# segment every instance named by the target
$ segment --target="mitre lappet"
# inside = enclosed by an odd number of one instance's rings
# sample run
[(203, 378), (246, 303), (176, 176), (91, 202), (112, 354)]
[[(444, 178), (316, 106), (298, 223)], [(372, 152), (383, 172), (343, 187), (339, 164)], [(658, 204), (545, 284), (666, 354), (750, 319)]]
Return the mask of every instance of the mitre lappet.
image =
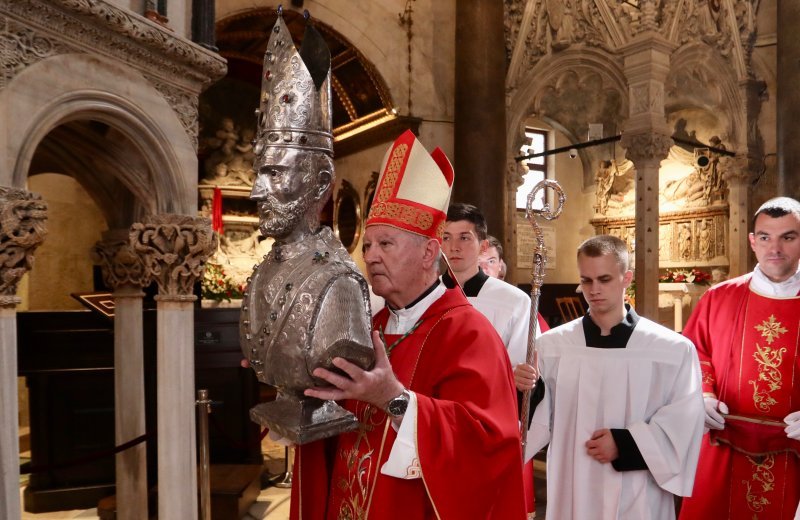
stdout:
[(308, 22), (299, 53), (279, 11), (279, 16), (271, 32), (264, 59), (260, 107), (256, 112), (258, 127), (254, 149), (256, 177), (250, 199), (257, 201), (261, 234), (276, 239), (272, 249), (255, 268), (248, 282), (241, 313), (240, 336), (242, 350), (260, 381), (277, 388), (277, 399), (257, 405), (250, 412), (251, 418), (292, 442), (302, 444), (358, 428), (356, 417), (335, 403), (304, 396), (304, 389), (328, 384), (311, 373), (318, 367), (339, 371), (332, 364), (332, 358), (341, 357), (367, 370), (374, 365), (374, 352), (370, 336), (369, 286), (346, 250), (328, 227), (319, 226), (319, 213), (329, 197), (334, 180), (330, 64), (330, 52), (320, 34)]

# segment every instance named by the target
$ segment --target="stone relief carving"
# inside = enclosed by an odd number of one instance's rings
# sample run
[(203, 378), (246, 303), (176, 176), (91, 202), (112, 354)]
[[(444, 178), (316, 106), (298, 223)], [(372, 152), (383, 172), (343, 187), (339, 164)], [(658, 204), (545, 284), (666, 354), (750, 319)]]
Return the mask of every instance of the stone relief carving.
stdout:
[(124, 286), (143, 287), (150, 283), (149, 274), (141, 257), (134, 250), (129, 241), (121, 238), (98, 241), (91, 251), (93, 261), (101, 266), (104, 283), (109, 287), (115, 290)]
[(7, 55), (3, 58), (11, 63), (12, 67), (5, 67), (0, 78), (1, 89), (21, 70), (46, 57), (69, 52), (101, 53), (105, 56), (110, 56), (139, 70), (165, 98), (178, 115), (191, 140), (197, 144), (197, 96), (202, 88), (225, 75), (227, 66), (221, 57), (150, 23), (143, 18), (104, 2), (93, 0), (16, 0), (12, 2), (0, 2), (0, 17), (9, 20), (0, 36)]
[(253, 265), (265, 257), (269, 252), (274, 242), (274, 238), (263, 238), (257, 228), (257, 224), (247, 223), (227, 223), (223, 231), (219, 236), (219, 247), (209, 260), (224, 267), (225, 273), (235, 284), (244, 286), (253, 269)]
[[(724, 178), (724, 168), (725, 162), (720, 163), (721, 155), (705, 150), (697, 150), (690, 152), (678, 147), (673, 147), (664, 165), (669, 169), (660, 183), (659, 198), (661, 207), (667, 211), (684, 208), (705, 207), (717, 204), (725, 204), (727, 200), (728, 185)], [(704, 167), (699, 167), (696, 160), (700, 152), (709, 156), (709, 164)], [(717, 136), (713, 136), (710, 140), (712, 147), (725, 150), (725, 146)], [(689, 172), (677, 177), (671, 174), (678, 166)]]
[(33, 267), (33, 252), (43, 241), (46, 234), (47, 205), (40, 196), (18, 188), (0, 187), (0, 306), (14, 305), (19, 301), (16, 294), (18, 284), (23, 275)]
[(506, 48), (506, 52), (507, 60), (510, 60), (513, 52), (519, 32), (525, 10), (526, 0), (504, 0), (504, 25)]
[[(625, 2), (612, 0), (505, 0), (506, 47), (510, 57), (521, 36), (525, 39), (525, 61), (530, 67), (546, 55), (556, 53), (573, 45), (580, 44), (604, 49), (613, 52), (641, 32), (648, 30), (660, 32), (664, 37), (681, 45), (695, 41), (701, 41), (712, 47), (728, 60), (734, 60), (740, 48), (745, 66), (749, 68), (749, 58), (754, 42), (755, 29), (754, 20), (761, 0), (685, 0), (681, 2), (666, 0), (638, 0)], [(533, 14), (527, 27), (523, 27), (525, 8), (532, 3)]]
[(660, 161), (667, 156), (669, 150), (672, 144), (670, 136), (664, 134), (647, 132), (649, 133), (629, 134), (623, 134), (622, 141), (622, 145), (626, 150), (626, 158), (633, 161), (634, 165), (639, 162), (646, 161)]
[(57, 40), (38, 33), (22, 26), (12, 21), (0, 25), (0, 48), (4, 49), (3, 59), (4, 65), (0, 70), (0, 90), (15, 76), (24, 69), (47, 57), (68, 52), (75, 52), (75, 49)]
[(165, 83), (150, 75), (146, 75), (147, 78), (159, 92), (167, 101), (176, 113), (182, 125), (193, 144), (195, 151), (198, 149), (198, 108), (199, 104), (197, 95), (169, 84)]
[(233, 118), (229, 117), (224, 117), (215, 133), (203, 140), (203, 148), (210, 154), (204, 162), (205, 175), (200, 184), (221, 185), (235, 185), (252, 187), (255, 176), (253, 165), (256, 156), (253, 144), (255, 133), (253, 129), (248, 127), (240, 129), (235, 125)]
[(613, 87), (607, 85), (601, 75), (587, 69), (565, 71), (549, 85), (543, 88), (535, 102), (537, 115), (559, 122), (571, 135), (586, 137), (589, 123), (603, 123), (605, 128), (617, 128), (622, 122), (623, 94)]
[(595, 207), (596, 213), (603, 215), (609, 213), (619, 214), (628, 208), (632, 210), (634, 203), (635, 181), (633, 176), (635, 167), (631, 161), (625, 160), (619, 163), (615, 160), (601, 160), (595, 175), (595, 194), (596, 202)]
[[(696, 210), (688, 210), (662, 213), (659, 217), (659, 243), (658, 250), (659, 268), (675, 268), (714, 267), (727, 268), (729, 262), (727, 256), (727, 240), (728, 208), (721, 206)], [(604, 217), (594, 218), (591, 222), (598, 234), (611, 234), (625, 240), (631, 247), (635, 245), (635, 217)]]
[(201, 277), (206, 259), (218, 248), (218, 236), (212, 231), (210, 221), (206, 218), (172, 214), (160, 214), (147, 216), (143, 222), (132, 224), (130, 232), (130, 242), (135, 252), (142, 256), (149, 275), (158, 283), (160, 296), (175, 299), (194, 299), (193, 286), (196, 280)]
[(685, 222), (678, 225), (677, 237), (678, 255), (681, 260), (689, 260), (692, 256), (692, 236), (691, 223)]
[[(153, 25), (140, 16), (106, 2), (95, 0), (18, 0), (8, 3), (7, 8), (10, 13), (43, 22), (53, 22), (58, 24), (45, 26), (58, 32), (60, 27), (68, 25), (78, 31), (65, 33), (65, 37), (80, 38), (90, 38), (107, 50), (116, 50), (115, 55), (121, 51), (126, 55), (152, 55), (161, 64), (168, 60), (182, 63), (184, 72), (205, 84), (221, 77), (226, 73), (226, 65), (223, 59), (211, 52), (185, 39), (177, 37), (168, 30)], [(116, 34), (129, 41), (120, 46), (120, 41), (111, 41), (106, 34), (104, 38), (97, 38), (97, 34), (103, 29)], [(150, 47), (149, 51), (145, 50), (141, 53), (132, 53), (133, 47)]]

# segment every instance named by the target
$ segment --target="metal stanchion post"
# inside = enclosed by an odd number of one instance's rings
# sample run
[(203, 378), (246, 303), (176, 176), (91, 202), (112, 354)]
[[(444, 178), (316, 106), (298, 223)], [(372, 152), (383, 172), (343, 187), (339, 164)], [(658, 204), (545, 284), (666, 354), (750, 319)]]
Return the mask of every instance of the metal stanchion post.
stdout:
[(288, 445), (285, 449), (285, 470), (283, 475), (279, 477), (280, 479), (275, 484), (276, 487), (281, 488), (291, 488), (292, 484), (292, 463), (291, 459), (290, 454), (292, 454), (292, 449)]
[(200, 520), (211, 520), (211, 509), (210, 470), (209, 443), (208, 416), (211, 410), (210, 406), (211, 402), (208, 398), (208, 389), (201, 389), (197, 391), (197, 409), (199, 444), (199, 454), (198, 458), (199, 470), (200, 512)]

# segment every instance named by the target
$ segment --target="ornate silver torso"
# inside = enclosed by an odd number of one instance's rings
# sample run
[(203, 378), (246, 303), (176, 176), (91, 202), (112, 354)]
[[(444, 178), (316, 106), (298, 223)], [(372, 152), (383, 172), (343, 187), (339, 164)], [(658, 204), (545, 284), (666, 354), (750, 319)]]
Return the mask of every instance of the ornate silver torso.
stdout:
[(283, 394), (300, 397), (305, 388), (327, 384), (310, 373), (317, 367), (333, 369), (331, 358), (343, 357), (365, 368), (370, 368), (374, 361), (374, 353), (371, 345), (369, 296), (367, 283), (341, 243), (332, 234), (330, 228), (323, 227), (320, 231), (297, 243), (280, 246), (276, 244), (272, 250), (254, 270), (244, 297), (240, 328), (242, 349), (261, 382), (274, 386)]

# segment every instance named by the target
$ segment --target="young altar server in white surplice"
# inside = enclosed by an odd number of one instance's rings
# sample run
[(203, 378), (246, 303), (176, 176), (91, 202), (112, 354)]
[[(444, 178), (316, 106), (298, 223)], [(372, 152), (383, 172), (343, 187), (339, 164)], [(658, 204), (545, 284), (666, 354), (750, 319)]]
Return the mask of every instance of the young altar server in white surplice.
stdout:
[[(604, 235), (591, 238), (579, 247), (577, 256), (582, 290), (590, 309), (586, 316), (551, 330), (538, 339), (539, 366), (545, 389), (545, 398), (536, 408), (527, 438), (527, 459), (549, 443), (547, 463), (547, 519), (591, 519), (675, 519), (673, 495), (687, 496), (691, 494), (704, 423), (704, 413), (698, 357), (692, 344), (680, 335), (637, 314), (624, 303), (624, 294), (632, 279), (626, 243), (615, 237)], [(526, 375), (532, 384), (532, 367), (524, 364), (517, 372), (517, 382)]]

